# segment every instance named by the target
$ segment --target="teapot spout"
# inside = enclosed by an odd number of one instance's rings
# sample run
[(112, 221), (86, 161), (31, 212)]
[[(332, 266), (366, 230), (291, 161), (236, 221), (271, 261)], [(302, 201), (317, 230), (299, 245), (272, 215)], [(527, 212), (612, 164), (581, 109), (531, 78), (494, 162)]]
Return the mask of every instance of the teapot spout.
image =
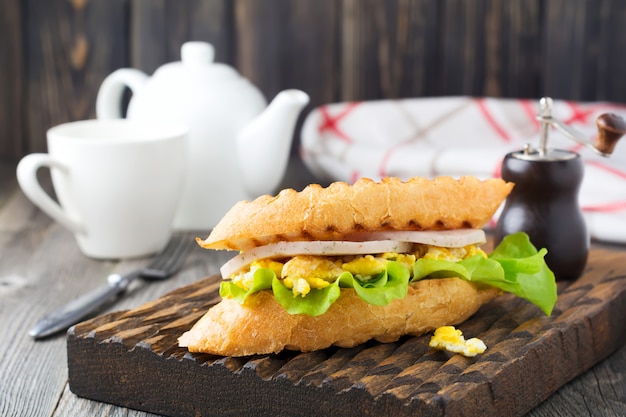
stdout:
[(239, 134), (237, 140), (238, 159), (244, 185), (247, 192), (252, 197), (274, 192), (283, 178), (288, 162), (294, 128), (299, 114), (309, 102), (309, 97), (305, 92), (294, 89), (281, 91), (272, 101), (267, 108), (246, 126)]

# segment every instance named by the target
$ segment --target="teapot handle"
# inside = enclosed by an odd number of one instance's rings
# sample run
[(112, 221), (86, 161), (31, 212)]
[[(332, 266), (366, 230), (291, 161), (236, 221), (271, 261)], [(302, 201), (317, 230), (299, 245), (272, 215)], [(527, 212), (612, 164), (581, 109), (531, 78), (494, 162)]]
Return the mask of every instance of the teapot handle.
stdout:
[(98, 92), (96, 103), (96, 115), (98, 119), (117, 119), (122, 118), (121, 106), (124, 90), (127, 86), (135, 95), (139, 90), (149, 77), (140, 70), (128, 68), (116, 70), (105, 78)]

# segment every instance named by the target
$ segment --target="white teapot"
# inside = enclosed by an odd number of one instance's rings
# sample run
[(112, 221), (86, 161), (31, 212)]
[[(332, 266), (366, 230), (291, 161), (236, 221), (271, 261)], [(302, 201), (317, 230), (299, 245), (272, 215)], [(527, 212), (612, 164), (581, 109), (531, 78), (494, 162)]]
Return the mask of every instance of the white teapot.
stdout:
[(286, 90), (279, 93), (269, 105), (260, 91), (230, 66), (213, 62), (214, 52), (212, 45), (202, 42), (186, 42), (181, 49), (181, 62), (168, 63), (157, 69), (152, 77), (136, 69), (119, 69), (105, 78), (99, 90), (96, 105), (96, 116), (101, 119), (120, 118), (122, 97), (126, 86), (133, 92), (127, 112), (128, 119), (154, 121), (170, 120), (185, 123), (189, 129), (187, 173), (185, 187), (174, 222), (174, 229), (192, 230), (213, 228), (235, 202), (274, 192), (284, 175), (288, 161), (294, 127), (299, 114), (309, 101), (309, 95), (299, 90)]

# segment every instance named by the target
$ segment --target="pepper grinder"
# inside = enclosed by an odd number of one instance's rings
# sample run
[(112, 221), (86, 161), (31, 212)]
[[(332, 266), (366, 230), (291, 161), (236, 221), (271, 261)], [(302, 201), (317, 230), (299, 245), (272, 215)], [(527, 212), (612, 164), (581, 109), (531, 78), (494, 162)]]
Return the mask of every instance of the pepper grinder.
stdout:
[(555, 275), (557, 280), (577, 279), (582, 273), (587, 261), (590, 241), (585, 222), (578, 200), (578, 195), (584, 172), (583, 162), (579, 154), (573, 151), (550, 148), (548, 144), (550, 128), (555, 127), (569, 138), (602, 156), (607, 157), (612, 153), (618, 141), (626, 132), (626, 123), (622, 117), (609, 113), (600, 115), (597, 119), (598, 137), (594, 145), (573, 128), (552, 117), (552, 98), (545, 97), (540, 100), (540, 111), (536, 118), (540, 123), (540, 143), (537, 149), (526, 143), (524, 149), (506, 154), (502, 164), (502, 179), (516, 184), (505, 203), (495, 231), (495, 243), (499, 243), (505, 235), (521, 231), (527, 233), (531, 241), (537, 248), (547, 248), (546, 262)]

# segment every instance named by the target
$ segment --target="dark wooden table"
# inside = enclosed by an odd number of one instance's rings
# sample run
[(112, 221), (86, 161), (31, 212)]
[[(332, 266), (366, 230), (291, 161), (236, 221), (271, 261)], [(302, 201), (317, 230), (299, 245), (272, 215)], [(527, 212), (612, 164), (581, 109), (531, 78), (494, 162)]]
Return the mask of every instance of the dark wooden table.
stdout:
[[(35, 341), (26, 333), (39, 317), (62, 304), (104, 283), (108, 274), (127, 272), (145, 264), (147, 259), (119, 262), (90, 260), (80, 253), (71, 234), (34, 207), (20, 190), (15, 179), (15, 165), (0, 163), (0, 413), (2, 417), (33, 416), (145, 416), (149, 414), (80, 398), (69, 391), (65, 336), (61, 335), (41, 341)], [(626, 345), (608, 358), (566, 385), (527, 415), (532, 416), (626, 416)], [(198, 248), (191, 253), (182, 271), (168, 281), (155, 283), (135, 282), (126, 295), (106, 311), (131, 309), (179, 287), (190, 284), (203, 277), (217, 273), (219, 267), (229, 256), (224, 253), (206, 251)], [(311, 179), (300, 163), (291, 164), (285, 185), (301, 188)], [(626, 246), (617, 248), (626, 251)]]

